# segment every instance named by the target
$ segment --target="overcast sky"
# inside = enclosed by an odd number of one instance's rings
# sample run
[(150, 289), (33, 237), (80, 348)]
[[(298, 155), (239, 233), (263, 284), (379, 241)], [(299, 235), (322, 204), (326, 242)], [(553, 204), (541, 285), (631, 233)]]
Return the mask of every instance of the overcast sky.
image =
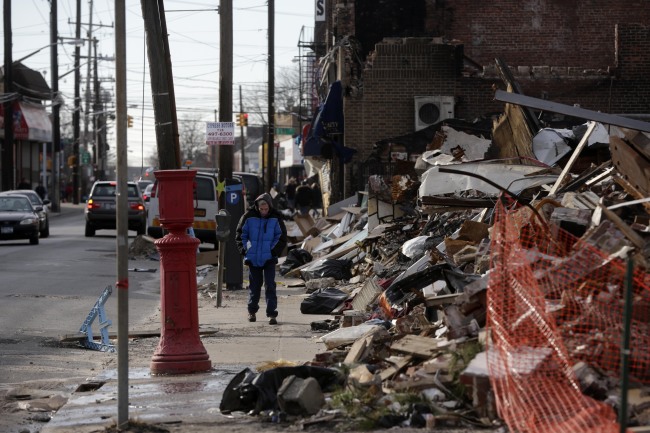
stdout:
[[(170, 47), (177, 109), (179, 119), (188, 116), (206, 121), (214, 121), (218, 102), (219, 52), (219, 1), (194, 1), (164, 0)], [(134, 127), (128, 129), (129, 165), (138, 165), (156, 149), (148, 64), (144, 39), (144, 29), (140, 0), (126, 0), (127, 58), (127, 99), (130, 113), (134, 118)], [(245, 94), (265, 91), (267, 84), (268, 27), (267, 0), (233, 0), (233, 112), (239, 111), (239, 85)], [(299, 55), (298, 44), (303, 27), (310, 36), (314, 25), (314, 0), (275, 0), (275, 64), (277, 85), (277, 72), (284, 68), (297, 69), (297, 64), (291, 61)], [(13, 56), (14, 62), (49, 45), (50, 0), (21, 0), (12, 2)], [(82, 39), (88, 37), (91, 2), (92, 6), (93, 37), (98, 40), (98, 53), (108, 58), (114, 56), (114, 0), (81, 0)], [(58, 0), (58, 28), (60, 38), (75, 38), (76, 0)], [(43, 72), (49, 85), (50, 81), (50, 60), (49, 47), (22, 61), (27, 67)], [(104, 89), (114, 96), (115, 61), (104, 60), (99, 62), (99, 75)], [(65, 112), (74, 109), (74, 72), (59, 80), (59, 88), (65, 100)], [(59, 44), (59, 76), (73, 69), (74, 62), (74, 45)], [(81, 94), (83, 108), (85, 91), (86, 59), (82, 58), (82, 75)], [(81, 56), (88, 56), (88, 43), (81, 48)], [(110, 134), (109, 143), (114, 150), (114, 134)], [(0, 25), (4, 39), (4, 19)], [(4, 42), (0, 47), (4, 60)]]

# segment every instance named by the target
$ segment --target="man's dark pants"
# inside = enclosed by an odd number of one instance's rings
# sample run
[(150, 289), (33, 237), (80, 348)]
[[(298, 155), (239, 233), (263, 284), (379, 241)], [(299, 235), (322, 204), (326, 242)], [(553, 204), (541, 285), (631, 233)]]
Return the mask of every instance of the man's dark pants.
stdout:
[(265, 286), (266, 312), (266, 317), (277, 317), (277, 300), (275, 276), (275, 270), (276, 260), (268, 260), (263, 267), (257, 267), (249, 265), (249, 287), (248, 312), (255, 314), (259, 309), (259, 302), (261, 294), (261, 289), (263, 282)]

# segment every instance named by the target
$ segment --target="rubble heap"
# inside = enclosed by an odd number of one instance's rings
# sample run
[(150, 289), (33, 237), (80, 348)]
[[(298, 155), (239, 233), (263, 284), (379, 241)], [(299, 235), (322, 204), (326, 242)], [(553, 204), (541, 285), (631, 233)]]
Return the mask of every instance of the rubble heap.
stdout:
[[(304, 313), (332, 314), (332, 320), (311, 323), (328, 351), (318, 355), (310, 366), (337, 370), (337, 380), (324, 385), (320, 411), (298, 411), (303, 425), (337, 420), (349, 427), (507, 426), (511, 431), (543, 432), (578, 431), (618, 431), (617, 411), (625, 410), (627, 426), (650, 424), (647, 390), (650, 382), (648, 271), (650, 219), (648, 136), (643, 133), (589, 122), (572, 130), (548, 134), (548, 128), (534, 135), (529, 152), (538, 158), (469, 159), (456, 140), (453, 154), (430, 148), (415, 166), (425, 167), (416, 180), (411, 173), (372, 177), (359, 201), (332, 206), (325, 218), (297, 217), (291, 230), (295, 262), (281, 264), (284, 275), (304, 279), (307, 295), (300, 310)], [(612, 159), (594, 162), (588, 146), (597, 147), (600, 159), (604, 143)], [(437, 146), (444, 146), (444, 139), (436, 138)]]

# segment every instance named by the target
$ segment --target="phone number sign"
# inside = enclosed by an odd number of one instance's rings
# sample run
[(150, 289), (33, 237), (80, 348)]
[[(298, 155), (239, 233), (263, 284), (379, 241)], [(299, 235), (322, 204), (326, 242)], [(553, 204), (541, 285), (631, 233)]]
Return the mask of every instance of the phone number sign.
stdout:
[(234, 122), (206, 122), (206, 145), (234, 145)]

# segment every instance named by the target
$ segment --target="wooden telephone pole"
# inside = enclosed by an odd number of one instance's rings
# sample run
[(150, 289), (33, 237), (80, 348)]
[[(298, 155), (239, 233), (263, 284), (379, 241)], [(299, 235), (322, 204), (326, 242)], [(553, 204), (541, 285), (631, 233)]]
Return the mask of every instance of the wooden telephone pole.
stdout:
[[(233, 44), (232, 1), (233, 0), (221, 0), (219, 9), (220, 21), (220, 51), (219, 104), (219, 122), (228, 122), (232, 121), (232, 101), (233, 97), (232, 86)], [(226, 179), (232, 178), (233, 166), (233, 146), (225, 145), (217, 145), (216, 150), (219, 172), (219, 181), (222, 182)], [(221, 194), (219, 202), (220, 208), (225, 208), (224, 198), (225, 194)]]
[(274, 130), (275, 126), (274, 117), (275, 113), (274, 102), (274, 16), (274, 0), (268, 0), (268, 126), (268, 139), (266, 153), (267, 164), (266, 171), (266, 183), (265, 187), (266, 191), (270, 190), (276, 180), (275, 160), (274, 156), (275, 144)]
[(159, 166), (161, 170), (177, 169), (181, 168), (179, 137), (171, 63), (163, 0), (150, 1), (146, 0), (141, 0), (141, 4), (146, 33), (147, 51), (149, 63), (156, 130), (156, 137)]

